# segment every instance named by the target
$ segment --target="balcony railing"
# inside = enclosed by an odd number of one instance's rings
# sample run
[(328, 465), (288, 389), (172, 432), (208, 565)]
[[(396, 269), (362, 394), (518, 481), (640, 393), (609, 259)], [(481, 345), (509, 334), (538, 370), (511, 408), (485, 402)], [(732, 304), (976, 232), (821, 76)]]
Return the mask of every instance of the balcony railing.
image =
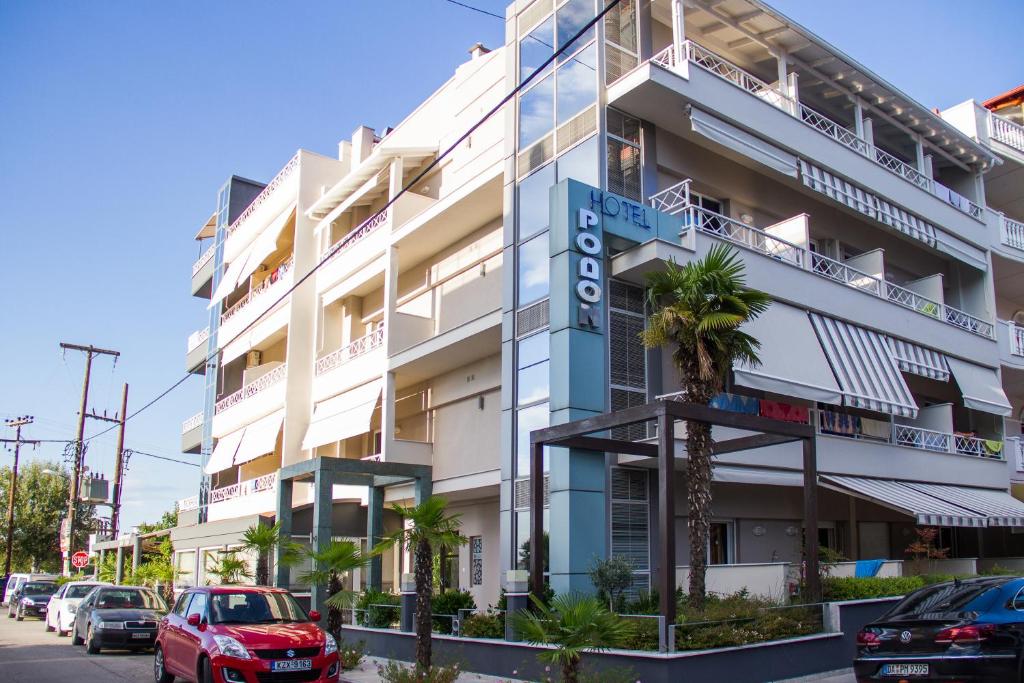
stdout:
[(389, 209), (387, 209), (382, 212), (369, 218), (362, 223), (354, 230), (349, 233), (329, 247), (322, 255), (322, 261), (330, 260), (356, 244), (373, 232), (387, 221)]
[(316, 362), (315, 372), (317, 376), (324, 374), (346, 363), (350, 360), (365, 354), (384, 345), (384, 327), (382, 323), (372, 332), (351, 342), (347, 345), (340, 348), (320, 358)]
[(227, 229), (227, 236), (229, 237), (236, 232), (245, 222), (273, 193), (290, 175), (293, 170), (298, 166), (299, 157), (297, 153), (289, 161), (269, 183), (264, 188), (248, 206)]
[(223, 324), (238, 313), (255, 300), (261, 298), (272, 290), (276, 291), (282, 283), (283, 278), (292, 268), (295, 257), (291, 257), (276, 268), (275, 272), (271, 276), (266, 278), (221, 315), (221, 324)]
[(216, 245), (215, 240), (202, 254), (194, 263), (192, 267), (192, 276), (195, 277), (197, 273), (201, 270), (204, 265), (210, 261), (214, 254)]
[(1007, 437), (1006, 441), (1007, 457), (1013, 457), (1015, 460), (1016, 471), (1020, 473), (1024, 471), (1024, 441), (1019, 437)]
[(194, 415), (183, 421), (182, 426), (182, 434), (185, 434), (194, 429), (202, 425), (204, 421), (204, 414), (202, 411)]
[[(984, 211), (980, 206), (944, 186), (907, 163), (876, 147), (847, 128), (786, 94), (713, 52), (692, 41), (685, 41), (683, 45), (686, 60), (723, 79), (795, 117), (810, 127), (858, 153), (884, 168), (943, 200), (979, 221), (984, 221)], [(651, 58), (652, 62), (668, 68), (674, 67), (676, 63), (674, 46), (670, 46)]]
[(1010, 353), (1017, 356), (1024, 357), (1024, 327), (1019, 327), (1011, 321), (1007, 322)]
[(1024, 250), (1024, 223), (1014, 220), (1002, 215), (1000, 218), (1000, 224), (1001, 240), (1003, 244), (1017, 249)]
[(1003, 143), (1019, 151), (1024, 152), (1024, 127), (1014, 122), (994, 114), (991, 114), (989, 118), (990, 123), (989, 130), (990, 137)]
[[(950, 453), (968, 456), (999, 460), (1005, 459), (1003, 442), (996, 440), (986, 440), (968, 434), (947, 433), (904, 424), (891, 423), (889, 433), (883, 437), (877, 433), (869, 434), (857, 431), (854, 425), (854, 418), (845, 415), (844, 428), (841, 432), (821, 427), (825, 421), (821, 417), (838, 415), (829, 411), (819, 411), (818, 429), (819, 433), (882, 443), (940, 453)], [(998, 449), (989, 447), (998, 444)]]
[(210, 331), (209, 326), (201, 330), (198, 330), (189, 335), (187, 342), (187, 351), (190, 352), (197, 348), (209, 339)]
[(218, 401), (215, 407), (215, 412), (219, 413), (230, 408), (278, 383), (285, 379), (287, 372), (287, 364), (281, 364), (240, 389)]
[(277, 472), (269, 474), (223, 487), (214, 489), (210, 493), (210, 503), (212, 504), (240, 497), (256, 494), (274, 489), (277, 483)]
[(775, 259), (857, 289), (986, 338), (994, 338), (994, 325), (953, 307), (925, 297), (913, 291), (851, 267), (843, 263), (816, 253), (725, 216), (694, 205), (672, 206), (671, 201), (689, 198), (688, 188), (679, 188), (678, 185), (689, 184), (690, 180), (686, 180), (651, 197), (651, 205), (670, 214), (683, 216), (682, 238), (695, 227), (703, 232), (729, 241)]
[(199, 508), (199, 495), (194, 495), (177, 501), (177, 508), (179, 512), (191, 511)]

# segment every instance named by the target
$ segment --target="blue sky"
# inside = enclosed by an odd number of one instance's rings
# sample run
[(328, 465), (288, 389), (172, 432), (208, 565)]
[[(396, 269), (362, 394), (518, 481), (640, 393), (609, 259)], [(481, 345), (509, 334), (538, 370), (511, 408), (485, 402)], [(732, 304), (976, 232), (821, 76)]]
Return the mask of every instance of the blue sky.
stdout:
[[(104, 358), (94, 364), (91, 408), (115, 411), (122, 381), (130, 382), (130, 410), (181, 378), (187, 334), (205, 325), (205, 304), (188, 296), (190, 266), (199, 253), (191, 237), (214, 208), (216, 190), (230, 173), (268, 181), (300, 146), (331, 156), (358, 125), (392, 126), (451, 75), (476, 40), (494, 46), (503, 42), (503, 22), (438, 0), (311, 0), (299, 3), (182, 0), (172, 3), (127, 1), (38, 3), (26, 0), (0, 2), (0, 214), (5, 267), (0, 272), (5, 333), (0, 336), (0, 417), (29, 413), (37, 417), (27, 436), (43, 439), (73, 437), (83, 366), (82, 354), (61, 355), (57, 342), (91, 343), (123, 352), (115, 368)], [(822, 2), (775, 0), (775, 6), (928, 106), (945, 107), (971, 97), (983, 99), (1020, 84), (1024, 71), (1018, 33), (1024, 22), (1024, 5), (1018, 2)], [(132, 462), (124, 490), (126, 524), (156, 519), (174, 500), (195, 493), (198, 469), (137, 456)], [(128, 424), (127, 446), (162, 455), (195, 459), (178, 453), (181, 421), (201, 409), (201, 379), (195, 377)], [(86, 460), (97, 470), (112, 474), (114, 443), (111, 433), (93, 442)], [(468, 0), (480, 7), (503, 15), (503, 0)], [(50, 444), (26, 457), (60, 457), (61, 447)], [(0, 464), (11, 458), (0, 450)], [(88, 434), (103, 427), (92, 422)]]

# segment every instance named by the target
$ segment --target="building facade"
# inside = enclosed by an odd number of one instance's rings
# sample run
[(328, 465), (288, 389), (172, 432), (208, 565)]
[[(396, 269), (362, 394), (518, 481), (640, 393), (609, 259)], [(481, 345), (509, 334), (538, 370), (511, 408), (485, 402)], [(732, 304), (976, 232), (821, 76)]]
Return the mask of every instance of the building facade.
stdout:
[[(646, 274), (700, 257), (715, 244), (733, 244), (745, 263), (749, 285), (769, 292), (775, 303), (749, 327), (763, 345), (760, 367), (736, 367), (715, 406), (816, 426), (821, 508), (818, 542), (852, 558), (903, 559), (916, 525), (940, 526), (942, 544), (960, 558), (1024, 555), (1011, 529), (1024, 525), (1024, 509), (1007, 492), (1018, 471), (1021, 395), (1014, 376), (1024, 365), (1013, 349), (1014, 276), (1021, 261), (1003, 236), (1014, 232), (1021, 184), (1003, 180), (1009, 151), (946, 114), (938, 116), (802, 27), (756, 0), (621, 2), (599, 19), (595, 0), (533, 0), (508, 7), (504, 45), (491, 51), (477, 45), (451, 78), (394, 129), (359, 128), (332, 159), (301, 150), (237, 216), (210, 219), (211, 263), (194, 266), (193, 291), (210, 300), (211, 333), (190, 338), (190, 366), (206, 370), (207, 410), (182, 426), (191, 447), (202, 449), (207, 486), (185, 502), (178, 559), (192, 581), (206, 582), (204, 552), (214, 558), (243, 519), (277, 518), (295, 538), (320, 548), (331, 538), (373, 539), (403, 521), (385, 511), (385, 502), (410, 503), (432, 492), (448, 498), (470, 543), (442, 557), (441, 582), (471, 591), (480, 607), (497, 601), (503, 570), (525, 567), (529, 524), (529, 433), (538, 428), (672, 396), (680, 382), (669, 353), (643, 348)], [(644, 590), (658, 571), (687, 572), (685, 478), (677, 480), (676, 567), (656, 567), (654, 464), (634, 456), (571, 449), (550, 459), (545, 488), (550, 580), (557, 591), (588, 587), (587, 569), (598, 556), (624, 555), (635, 564), (635, 590)], [(781, 445), (718, 457), (709, 559), (723, 588), (754, 574), (772, 592), (785, 593), (798, 579), (802, 530), (800, 448)], [(351, 579), (354, 585), (395, 589), (409, 558), (395, 552)], [(462, 134), (521, 82), (515, 100), (465, 138)], [(637, 440), (654, 438), (651, 427), (638, 424), (613, 436)], [(296, 569), (276, 572), (278, 583), (296, 585)]]

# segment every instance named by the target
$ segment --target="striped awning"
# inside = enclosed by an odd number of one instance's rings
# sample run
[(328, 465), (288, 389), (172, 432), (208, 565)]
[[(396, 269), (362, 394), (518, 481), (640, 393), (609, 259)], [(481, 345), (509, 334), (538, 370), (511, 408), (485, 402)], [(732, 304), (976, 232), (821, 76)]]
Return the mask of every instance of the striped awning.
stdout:
[(944, 355), (936, 351), (893, 337), (887, 337), (890, 350), (900, 369), (904, 372), (911, 373), (945, 382), (949, 381), (950, 375), (949, 368)]
[(917, 417), (918, 407), (883, 336), (873, 331), (815, 313), (809, 313), (811, 321), (842, 391), (845, 405), (913, 419)]
[(915, 518), (917, 524), (933, 526), (968, 527), (980, 528), (988, 525), (988, 519), (986, 515), (936, 497), (915, 488), (922, 485), (898, 481), (835, 475), (823, 475), (819, 477), (820, 484), (847, 494), (865, 499)]
[(910, 487), (944, 501), (986, 516), (988, 527), (1024, 527), (1024, 504), (1005, 492), (988, 489), (935, 484), (905, 483)]

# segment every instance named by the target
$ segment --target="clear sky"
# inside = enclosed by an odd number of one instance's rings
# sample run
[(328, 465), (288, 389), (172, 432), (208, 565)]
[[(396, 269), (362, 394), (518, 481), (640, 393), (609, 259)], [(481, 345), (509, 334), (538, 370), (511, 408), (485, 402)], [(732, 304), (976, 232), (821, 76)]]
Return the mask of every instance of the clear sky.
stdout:
[[(82, 354), (60, 354), (60, 340), (121, 350), (116, 368), (104, 357), (94, 363), (91, 408), (116, 411), (122, 382), (131, 384), (129, 410), (149, 400), (182, 376), (187, 334), (206, 325), (205, 304), (189, 296), (190, 266), (200, 252), (191, 238), (214, 208), (217, 188), (231, 173), (268, 181), (299, 147), (333, 156), (337, 143), (362, 123), (378, 129), (395, 124), (447, 78), (477, 40), (493, 47), (503, 42), (503, 22), (440, 0), (175, 1), (37, 2), (30, 0), (6, 0), (0, 4), (0, 247), (7, 263), (0, 273), (4, 332), (0, 337), (0, 416), (35, 414), (28, 438), (73, 439), (83, 368)], [(1001, 0), (974, 3), (933, 0), (838, 2), (775, 0), (773, 5), (928, 106), (946, 107), (969, 98), (984, 99), (1024, 82), (1024, 58), (1018, 33), (1024, 22), (1024, 2)], [(157, 519), (175, 500), (195, 493), (199, 469), (136, 456), (125, 479), (125, 524)], [(196, 376), (127, 425), (127, 447), (194, 461), (197, 457), (179, 454), (181, 421), (201, 409), (201, 380)], [(114, 444), (112, 432), (92, 443), (86, 462), (112, 476)], [(59, 458), (63, 447), (51, 444), (29, 452), (27, 458)], [(504, 14), (504, 0), (465, 0), (494, 13)], [(0, 464), (10, 464), (9, 454), (0, 450)], [(87, 434), (105, 427), (91, 422)]]

